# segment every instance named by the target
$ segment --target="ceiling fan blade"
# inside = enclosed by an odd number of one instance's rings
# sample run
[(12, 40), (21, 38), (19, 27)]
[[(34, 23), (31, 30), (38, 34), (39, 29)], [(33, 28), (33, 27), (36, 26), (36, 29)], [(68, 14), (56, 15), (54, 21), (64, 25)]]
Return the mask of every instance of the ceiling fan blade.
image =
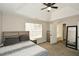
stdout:
[(57, 4), (55, 3), (51, 3), (51, 5)]
[(54, 8), (57, 9), (59, 7), (54, 6), (50, 8)]
[(49, 5), (46, 3), (42, 3), (47, 6)]
[(49, 7), (45, 7), (45, 8), (40, 9), (43, 10)]

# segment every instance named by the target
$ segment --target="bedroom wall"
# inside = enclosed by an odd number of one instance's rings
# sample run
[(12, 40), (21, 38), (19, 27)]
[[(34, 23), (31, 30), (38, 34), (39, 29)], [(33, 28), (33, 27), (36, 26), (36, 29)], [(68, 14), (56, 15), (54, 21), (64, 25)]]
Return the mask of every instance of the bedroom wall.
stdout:
[(70, 26), (74, 25), (78, 25), (77, 24), (79, 21), (79, 15), (74, 15), (76, 16), (65, 17), (67, 18), (58, 19), (52, 22), (50, 22), (51, 29), (50, 30), (52, 35), (51, 38), (52, 36), (50, 44), (51, 43), (52, 44), (57, 42), (57, 25), (60, 24), (64, 24), (64, 23), (68, 25), (72, 25)]
[(43, 25), (43, 29), (42, 34), (43, 32), (43, 37), (41, 38), (39, 38), (38, 43), (41, 43), (46, 41), (46, 31), (48, 30), (48, 26), (49, 27), (47, 22), (38, 20), (39, 19), (32, 19), (28, 17), (24, 17), (24, 16), (12, 13), (4, 12), (3, 13), (3, 26), (2, 30), (5, 31), (25, 31), (25, 24), (26, 22), (35, 23), (39, 23)]

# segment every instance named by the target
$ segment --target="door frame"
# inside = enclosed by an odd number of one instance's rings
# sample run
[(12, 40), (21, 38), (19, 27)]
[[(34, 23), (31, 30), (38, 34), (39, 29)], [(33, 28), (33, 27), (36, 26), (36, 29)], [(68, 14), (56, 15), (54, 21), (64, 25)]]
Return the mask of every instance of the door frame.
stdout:
[(64, 26), (65, 25), (65, 28), (66, 26), (66, 24), (64, 24), (63, 23), (63, 41), (67, 40), (66, 39), (65, 37), (64, 39), (64, 35), (66, 36), (65, 34), (67, 33), (64, 34), (64, 30), (65, 32), (66, 30), (66, 28), (65, 29)]

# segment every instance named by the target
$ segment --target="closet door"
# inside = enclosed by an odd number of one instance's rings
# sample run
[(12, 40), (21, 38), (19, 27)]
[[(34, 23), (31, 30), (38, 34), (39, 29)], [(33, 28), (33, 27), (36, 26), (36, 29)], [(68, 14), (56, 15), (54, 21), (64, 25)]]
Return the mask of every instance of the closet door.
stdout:
[(77, 26), (67, 26), (67, 35), (66, 42), (66, 46), (77, 50)]

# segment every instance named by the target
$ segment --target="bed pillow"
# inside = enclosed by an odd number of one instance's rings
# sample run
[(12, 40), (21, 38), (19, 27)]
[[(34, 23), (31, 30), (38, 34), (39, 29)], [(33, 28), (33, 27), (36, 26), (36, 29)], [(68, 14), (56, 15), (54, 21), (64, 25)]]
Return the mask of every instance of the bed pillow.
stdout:
[(20, 35), (19, 40), (22, 41), (28, 41), (29, 40), (29, 36), (27, 35)]
[(19, 38), (7, 38), (4, 42), (4, 46), (12, 45), (18, 43), (19, 43)]

